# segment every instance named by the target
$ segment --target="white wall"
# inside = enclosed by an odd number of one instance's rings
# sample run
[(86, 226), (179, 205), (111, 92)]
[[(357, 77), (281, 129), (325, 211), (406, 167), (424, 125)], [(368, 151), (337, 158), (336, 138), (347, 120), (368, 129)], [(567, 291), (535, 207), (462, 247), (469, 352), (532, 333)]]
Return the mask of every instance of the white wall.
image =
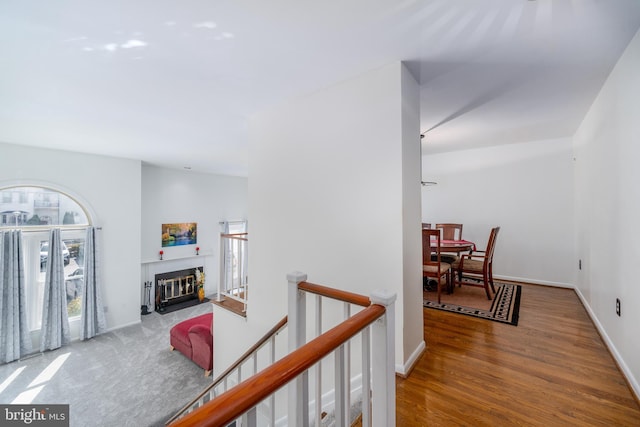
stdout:
[[(33, 184), (48, 186), (66, 193), (77, 199), (92, 212), (95, 224), (102, 227), (101, 237), (103, 245), (103, 289), (108, 327), (113, 329), (139, 322), (142, 293), (142, 282), (148, 277), (167, 268), (175, 270), (204, 264), (208, 273), (205, 288), (208, 294), (214, 292), (217, 285), (219, 240), (219, 220), (247, 219), (247, 179), (142, 166), (140, 161), (0, 143), (0, 186)], [(202, 258), (184, 258), (194, 252), (194, 246), (164, 248), (166, 261), (162, 263), (141, 263), (141, 261), (157, 260), (161, 248), (160, 225), (168, 222), (197, 222)]]
[[(640, 323), (640, 287), (637, 283), (637, 264), (640, 257), (640, 247), (635, 242), (640, 234), (640, 169), (637, 164), (640, 157), (640, 71), (640, 33), (637, 33), (615, 67), (575, 135), (574, 141), (577, 160), (576, 181), (576, 212), (578, 256), (584, 260), (584, 268), (578, 277), (577, 288), (596, 323), (638, 396), (640, 396), (640, 335), (637, 330)], [(621, 299), (621, 317), (615, 314), (615, 298)]]
[(425, 347), (424, 339), (422, 279), (422, 245), (421, 224), (421, 168), (419, 87), (406, 68), (402, 67), (401, 89), (402, 117), (402, 198), (403, 268), (404, 284), (400, 292), (399, 301), (403, 307), (401, 326), (403, 335), (403, 369), (397, 369), (402, 375), (407, 375), (412, 366), (418, 359)]
[(501, 226), (494, 257), (494, 276), (537, 283), (573, 287), (577, 266), (577, 259), (574, 254), (573, 195), (573, 164), (571, 139), (530, 142), (440, 154), (423, 156), (423, 181), (436, 181), (438, 185), (422, 187), (422, 222), (463, 223), (463, 238), (476, 242), (479, 249), (485, 249), (491, 227)]
[(113, 329), (140, 321), (139, 285), (140, 269), (140, 231), (141, 205), (140, 182), (141, 166), (139, 161), (54, 150), (26, 147), (0, 143), (0, 186), (33, 184), (49, 186), (73, 196), (93, 212), (95, 224), (102, 227), (101, 237), (103, 246), (103, 294), (107, 311), (106, 315), (109, 328)]
[[(367, 295), (374, 290), (387, 289), (398, 294), (396, 325), (396, 364), (402, 366), (413, 351), (422, 344), (422, 314), (422, 307), (413, 300), (404, 307), (403, 289), (421, 287), (420, 262), (416, 262), (412, 269), (404, 266), (404, 258), (419, 260), (420, 240), (404, 241), (403, 224), (414, 223), (415, 232), (419, 235), (420, 213), (418, 203), (403, 210), (403, 199), (412, 194), (419, 198), (419, 156), (413, 156), (415, 166), (403, 174), (403, 146), (412, 143), (418, 153), (419, 130), (417, 122), (417, 105), (403, 106), (402, 84), (411, 85), (411, 77), (398, 62), (293, 101), (255, 117), (250, 126), (249, 208), (251, 227), (249, 268), (251, 291), (248, 310), (247, 329), (263, 333), (287, 312), (286, 274), (298, 270), (306, 273), (312, 282)], [(242, 342), (243, 333), (215, 328), (216, 340), (236, 356), (247, 347), (248, 339)], [(227, 366), (233, 355), (215, 353), (217, 367)], [(412, 140), (404, 140), (403, 129), (413, 129)], [(402, 321), (410, 318), (416, 325), (408, 325), (406, 333)], [(414, 190), (410, 191), (411, 170)]]
[[(217, 291), (219, 268), (219, 248), (220, 220), (247, 220), (248, 194), (247, 178), (199, 173), (142, 165), (142, 232), (141, 251), (143, 265), (141, 283), (147, 280), (154, 281), (154, 274), (200, 266), (205, 266), (205, 293), (209, 295)], [(184, 222), (197, 222), (197, 245), (189, 245), (161, 248), (161, 225), (165, 223), (181, 223)], [(164, 252), (163, 261), (159, 263), (159, 252), (162, 248)], [(200, 255), (195, 256), (195, 247), (200, 247)]]

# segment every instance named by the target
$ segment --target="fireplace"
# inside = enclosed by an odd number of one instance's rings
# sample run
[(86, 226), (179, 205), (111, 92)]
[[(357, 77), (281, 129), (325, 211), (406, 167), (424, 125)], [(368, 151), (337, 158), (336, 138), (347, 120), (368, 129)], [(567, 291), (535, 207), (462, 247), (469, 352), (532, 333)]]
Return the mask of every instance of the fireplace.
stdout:
[(162, 313), (169, 306), (198, 298), (197, 292), (196, 269), (203, 271), (203, 267), (193, 268), (170, 272), (155, 275), (155, 310)]

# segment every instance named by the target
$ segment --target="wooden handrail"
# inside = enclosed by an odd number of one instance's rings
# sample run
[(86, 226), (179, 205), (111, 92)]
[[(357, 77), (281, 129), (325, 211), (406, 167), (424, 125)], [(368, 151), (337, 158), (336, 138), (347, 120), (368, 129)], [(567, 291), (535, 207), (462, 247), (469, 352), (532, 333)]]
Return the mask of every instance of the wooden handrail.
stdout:
[(201, 407), (175, 421), (172, 426), (224, 427), (228, 424), (300, 375), (385, 313), (385, 307), (374, 303), (322, 335), (309, 342), (252, 377), (242, 382)]
[(165, 423), (167, 426), (177, 418), (186, 410), (191, 407), (205, 395), (222, 382), (224, 378), (236, 369), (239, 365), (243, 363), (256, 351), (260, 348), (274, 335), (286, 326), (289, 318), (285, 315), (280, 321), (265, 334), (253, 345), (244, 353), (231, 365), (223, 372), (214, 379), (213, 383), (204, 390), (195, 398), (178, 411), (174, 416)]
[(298, 288), (307, 292), (312, 293), (357, 305), (367, 307), (372, 303), (368, 297), (346, 291), (336, 289), (303, 281), (298, 284)]
[(248, 241), (248, 238), (238, 237), (241, 236), (245, 236), (249, 234), (247, 233), (237, 233), (233, 234), (221, 234), (221, 237), (232, 239), (247, 241)]

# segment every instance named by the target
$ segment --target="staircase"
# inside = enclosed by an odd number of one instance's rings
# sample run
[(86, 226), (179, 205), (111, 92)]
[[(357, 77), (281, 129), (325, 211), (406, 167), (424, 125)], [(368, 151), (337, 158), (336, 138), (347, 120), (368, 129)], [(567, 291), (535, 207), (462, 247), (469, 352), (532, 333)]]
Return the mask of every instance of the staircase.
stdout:
[[(395, 426), (395, 394), (394, 347), (395, 295), (379, 292), (367, 297), (307, 282), (305, 274), (296, 272), (288, 275), (288, 315), (275, 325), (197, 397), (166, 423), (172, 426), (319, 426), (347, 427), (356, 419), (357, 426)], [(342, 303), (344, 319), (324, 332), (322, 303), (326, 299)], [(283, 343), (283, 335), (287, 335), (289, 353), (275, 361), (276, 348)], [(314, 299), (313, 310), (307, 314), (307, 295)], [(360, 406), (360, 422), (352, 414), (352, 407)], [(307, 322), (315, 334), (307, 341)]]

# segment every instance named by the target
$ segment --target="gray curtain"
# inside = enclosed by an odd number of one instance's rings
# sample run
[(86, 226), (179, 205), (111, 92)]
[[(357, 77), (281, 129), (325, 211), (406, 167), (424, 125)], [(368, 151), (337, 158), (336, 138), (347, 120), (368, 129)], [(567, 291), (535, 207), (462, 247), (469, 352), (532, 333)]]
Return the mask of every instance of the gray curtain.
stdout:
[(53, 350), (70, 343), (70, 334), (67, 310), (66, 292), (64, 276), (64, 265), (60, 229), (52, 229), (50, 233), (48, 259), (46, 271), (42, 319), (40, 351)]
[(98, 245), (96, 241), (96, 227), (89, 227), (86, 234), (84, 256), (84, 278), (82, 290), (83, 300), (81, 315), (81, 340), (89, 339), (106, 331), (106, 321), (104, 313), (103, 302), (101, 294), (101, 288)]
[(26, 319), (26, 300), (24, 276), (24, 262), (22, 244), (22, 234), (20, 230), (0, 232), (0, 363), (7, 363), (18, 359), (23, 355), (30, 353), (32, 348), (30, 336)]

